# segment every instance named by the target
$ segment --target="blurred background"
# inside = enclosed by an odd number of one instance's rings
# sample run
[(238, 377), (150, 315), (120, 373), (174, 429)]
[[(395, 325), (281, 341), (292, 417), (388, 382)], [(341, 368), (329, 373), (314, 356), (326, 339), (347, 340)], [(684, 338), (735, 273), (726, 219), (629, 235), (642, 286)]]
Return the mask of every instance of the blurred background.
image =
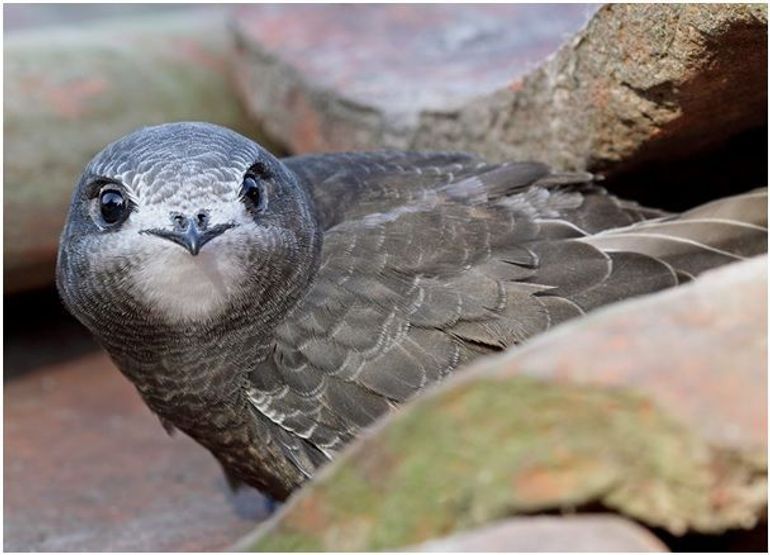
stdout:
[[(105, 145), (137, 127), (178, 120), (202, 120), (226, 125), (259, 141), (278, 154), (390, 147), (471, 150), (493, 159), (539, 159), (564, 169), (587, 169), (605, 174), (608, 189), (649, 204), (678, 211), (718, 196), (767, 185), (767, 72), (766, 17), (739, 7), (716, 14), (668, 7), (652, 20), (649, 13), (597, 4), (462, 6), (187, 5), (13, 4), (3, 6), (5, 43), (4, 291), (5, 549), (16, 551), (127, 550), (192, 550), (224, 548), (267, 516), (269, 507), (256, 491), (229, 494), (215, 460), (185, 437), (170, 438), (92, 339), (63, 309), (53, 285), (57, 244), (72, 189), (84, 164)], [(702, 27), (704, 40), (688, 42), (672, 30), (681, 16)]]

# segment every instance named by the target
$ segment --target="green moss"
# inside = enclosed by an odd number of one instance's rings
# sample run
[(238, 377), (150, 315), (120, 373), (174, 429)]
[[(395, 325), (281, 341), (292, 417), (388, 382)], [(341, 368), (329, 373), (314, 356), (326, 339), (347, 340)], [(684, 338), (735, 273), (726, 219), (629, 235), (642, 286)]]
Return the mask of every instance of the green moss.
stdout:
[(284, 534), (311, 533), (326, 550), (371, 550), (400, 548), (509, 515), (575, 506), (599, 501), (648, 522), (679, 532), (685, 524), (715, 528), (746, 514), (713, 507), (713, 453), (703, 442), (661, 412), (641, 396), (620, 391), (544, 383), (522, 378), (503, 381), (485, 380), (461, 385), (415, 404), (377, 434), (364, 442), (330, 474), (307, 489), (303, 497), (324, 511), (295, 510), (257, 546), (262, 550), (279, 544), (271, 543)]
[(323, 547), (318, 537), (310, 535), (293, 532), (284, 531), (279, 534), (273, 534), (266, 537), (252, 548), (253, 551), (278, 552), (316, 552), (323, 551)]

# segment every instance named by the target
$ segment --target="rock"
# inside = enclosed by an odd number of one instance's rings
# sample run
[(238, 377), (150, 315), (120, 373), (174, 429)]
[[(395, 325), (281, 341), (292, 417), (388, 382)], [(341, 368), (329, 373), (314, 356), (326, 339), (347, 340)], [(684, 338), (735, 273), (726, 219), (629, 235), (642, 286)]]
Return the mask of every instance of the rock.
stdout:
[[(508, 88), (588, 21), (595, 8), (587, 5), (553, 6), (492, 5), (488, 6), (447, 5), (290, 6), (286, 5), (260, 5), (239, 10), (232, 23), (235, 33), (238, 86), (252, 113), (272, 135), (286, 143), (295, 152), (414, 146), (421, 118), (430, 114), (455, 113), (478, 95)], [(474, 143), (471, 148), (476, 151), (481, 145)]]
[(182, 433), (170, 439), (154, 415), (148, 410), (131, 384), (120, 374), (104, 353), (89, 353), (62, 363), (50, 364), (5, 384), (4, 477), (4, 549), (11, 551), (219, 551), (267, 515), (265, 499), (253, 490), (241, 492), (236, 498), (228, 496), (224, 477), (214, 458)]
[(766, 414), (766, 317), (767, 257), (761, 257), (714, 271), (693, 283), (649, 297), (627, 301), (566, 324), (529, 342), (525, 347), (483, 361), (458, 374), (370, 430), (289, 501), (273, 519), (238, 544), (239, 548), (259, 550), (359, 550), (396, 549), (483, 524), (508, 515), (600, 505), (679, 535), (691, 530), (706, 533), (752, 527), (767, 505)]
[(19, 4), (8, 6), (4, 12), (3, 29), (6, 34), (20, 30), (44, 26), (66, 25), (96, 19), (142, 15), (146, 15), (150, 13), (167, 14), (173, 11), (190, 11), (190, 5), (158, 5), (141, 4), (97, 4), (90, 6), (83, 4), (77, 4), (58, 6), (51, 4)]
[(71, 27), (54, 27), (16, 33), (6, 38), (4, 51), (5, 73), (5, 103), (4, 234), (5, 292), (12, 292), (52, 283), (58, 240), (74, 186), (86, 162), (105, 145), (137, 127), (175, 120), (205, 120), (226, 125), (253, 136), (256, 131), (243, 114), (228, 83), (227, 36), (223, 11), (208, 11), (191, 14), (89, 23)]
[(625, 169), (655, 159), (690, 155), (753, 126), (767, 127), (767, 8), (763, 5), (643, 5), (613, 4), (601, 7), (588, 24), (556, 52), (558, 45), (581, 27), (593, 8), (585, 6), (329, 6), (256, 6), (242, 10), (234, 21), (239, 88), (252, 113), (271, 134), (297, 152), (378, 148), (382, 147), (467, 150), (481, 153), (493, 159), (537, 159), (565, 169), (612, 170), (620, 161)]
[(506, 520), (465, 533), (427, 542), (407, 551), (438, 552), (664, 552), (668, 550), (662, 542), (646, 529), (628, 520), (612, 515), (599, 515), (550, 516), (518, 517)]
[(724, 449), (764, 453), (767, 446), (767, 256), (761, 256), (704, 274), (694, 284), (603, 309), (593, 317), (570, 322), (487, 364), (489, 369), (500, 377), (525, 375), (556, 382), (631, 388), (654, 399), (657, 404), (695, 430), (711, 444)]

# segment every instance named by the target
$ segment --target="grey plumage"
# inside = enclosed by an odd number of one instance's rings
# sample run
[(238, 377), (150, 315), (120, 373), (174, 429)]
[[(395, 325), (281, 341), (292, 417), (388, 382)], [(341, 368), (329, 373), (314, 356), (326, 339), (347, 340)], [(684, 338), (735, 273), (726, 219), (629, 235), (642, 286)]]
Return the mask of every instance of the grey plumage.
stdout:
[[(469, 154), (389, 152), (302, 156), (278, 160), (249, 140), (215, 125), (183, 123), (143, 129), (109, 146), (88, 165), (76, 189), (60, 248), (57, 281), (64, 303), (95, 335), (164, 423), (182, 430), (210, 449), (231, 476), (283, 498), (373, 421), (477, 356), (512, 346), (563, 321), (608, 303), (677, 285), (712, 267), (766, 251), (766, 190), (721, 200), (679, 215), (664, 214), (609, 195), (585, 173), (556, 173), (539, 163), (492, 164)], [(194, 256), (164, 237), (143, 234), (143, 226), (170, 226), (169, 217), (206, 213), (201, 231), (227, 225)], [(133, 206), (125, 222), (112, 226), (100, 221), (97, 204), (103, 187), (124, 189)], [(257, 209), (238, 195), (248, 172), (256, 172), (266, 208)]]

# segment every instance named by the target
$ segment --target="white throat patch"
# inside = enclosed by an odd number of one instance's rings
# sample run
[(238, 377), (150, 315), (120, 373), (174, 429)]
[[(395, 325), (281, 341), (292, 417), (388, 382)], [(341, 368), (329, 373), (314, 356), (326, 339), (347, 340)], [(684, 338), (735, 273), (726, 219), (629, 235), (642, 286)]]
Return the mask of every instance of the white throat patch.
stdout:
[(244, 276), (244, 268), (234, 255), (228, 256), (227, 249), (208, 249), (204, 247), (196, 257), (179, 246), (168, 243), (158, 246), (143, 267), (132, 270), (133, 285), (136, 291), (148, 305), (156, 309), (171, 323), (178, 323), (204, 320), (218, 315), (224, 308)]

